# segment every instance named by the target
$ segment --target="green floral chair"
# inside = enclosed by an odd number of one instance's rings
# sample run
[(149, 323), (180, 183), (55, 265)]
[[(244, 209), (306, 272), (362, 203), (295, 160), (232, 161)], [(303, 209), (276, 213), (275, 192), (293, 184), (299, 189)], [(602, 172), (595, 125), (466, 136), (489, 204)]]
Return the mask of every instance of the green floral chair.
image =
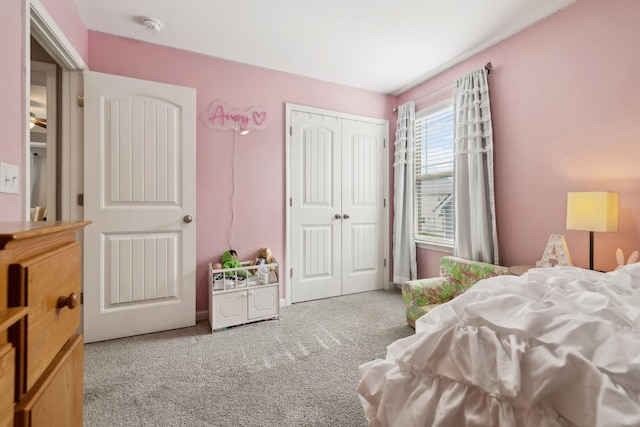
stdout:
[(464, 292), (480, 280), (495, 276), (509, 274), (509, 268), (492, 264), (467, 260), (451, 256), (445, 256), (441, 258), (440, 269), (441, 277), (408, 281), (402, 285), (402, 292), (406, 307), (406, 316), (408, 324), (415, 328), (415, 321), (434, 307), (451, 300)]

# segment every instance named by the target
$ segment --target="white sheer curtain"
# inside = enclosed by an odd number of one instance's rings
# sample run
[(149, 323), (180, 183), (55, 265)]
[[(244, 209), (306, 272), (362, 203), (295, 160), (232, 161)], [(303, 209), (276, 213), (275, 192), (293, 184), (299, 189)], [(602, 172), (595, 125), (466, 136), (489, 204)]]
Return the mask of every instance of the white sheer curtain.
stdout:
[(398, 107), (397, 125), (394, 160), (394, 212), (393, 235), (393, 282), (400, 284), (417, 278), (416, 249), (414, 235), (414, 154), (415, 150), (414, 139), (415, 102), (411, 101)]
[(461, 258), (498, 264), (499, 256), (495, 212), (493, 150), (493, 144), (488, 82), (488, 70), (484, 67), (467, 75), (456, 81), (454, 95), (455, 145), (454, 181), (455, 191), (455, 237), (454, 254)]

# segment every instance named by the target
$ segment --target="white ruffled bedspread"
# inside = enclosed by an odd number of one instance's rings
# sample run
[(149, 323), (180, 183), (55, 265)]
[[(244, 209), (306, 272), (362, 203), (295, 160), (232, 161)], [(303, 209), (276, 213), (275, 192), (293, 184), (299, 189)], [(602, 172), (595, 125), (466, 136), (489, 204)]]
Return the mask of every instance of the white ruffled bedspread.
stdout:
[(388, 347), (386, 359), (371, 361), (360, 366), (361, 379), (358, 392), (370, 426), (402, 427), (421, 426), (437, 427), (480, 426), (640, 426), (640, 262), (610, 273), (603, 273), (571, 267), (535, 268), (522, 276), (501, 276), (481, 281), (464, 294), (428, 313), (417, 321), (415, 335), (396, 341)]

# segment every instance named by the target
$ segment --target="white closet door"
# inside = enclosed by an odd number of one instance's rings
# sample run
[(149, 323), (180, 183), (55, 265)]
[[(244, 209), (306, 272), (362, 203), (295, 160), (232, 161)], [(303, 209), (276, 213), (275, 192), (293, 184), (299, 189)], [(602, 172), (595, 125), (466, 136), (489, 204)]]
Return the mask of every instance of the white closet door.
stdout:
[(341, 215), (341, 133), (340, 122), (338, 118), (292, 111), (291, 178), (292, 212), (291, 239), (292, 251), (291, 266), (293, 270), (292, 303), (341, 295), (341, 219), (336, 219), (335, 215)]
[(342, 124), (342, 255), (342, 294), (346, 294), (374, 290), (383, 288), (384, 230), (384, 149), (385, 129), (383, 125), (343, 119)]
[(291, 303), (384, 288), (385, 229), (385, 211), (384, 198), (386, 181), (385, 167), (387, 160), (385, 142), (388, 126), (375, 121), (360, 120), (306, 111), (291, 111), (290, 165), (289, 184), (291, 200), (290, 256), (291, 276)]

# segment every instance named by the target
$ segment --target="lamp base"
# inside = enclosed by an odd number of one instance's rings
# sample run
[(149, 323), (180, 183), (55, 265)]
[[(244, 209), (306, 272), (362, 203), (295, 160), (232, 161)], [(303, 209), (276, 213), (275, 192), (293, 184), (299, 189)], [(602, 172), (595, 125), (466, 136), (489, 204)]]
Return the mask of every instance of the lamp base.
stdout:
[(593, 260), (594, 236), (594, 232), (592, 231), (590, 231), (590, 243), (589, 262), (589, 269), (592, 270), (593, 270)]

